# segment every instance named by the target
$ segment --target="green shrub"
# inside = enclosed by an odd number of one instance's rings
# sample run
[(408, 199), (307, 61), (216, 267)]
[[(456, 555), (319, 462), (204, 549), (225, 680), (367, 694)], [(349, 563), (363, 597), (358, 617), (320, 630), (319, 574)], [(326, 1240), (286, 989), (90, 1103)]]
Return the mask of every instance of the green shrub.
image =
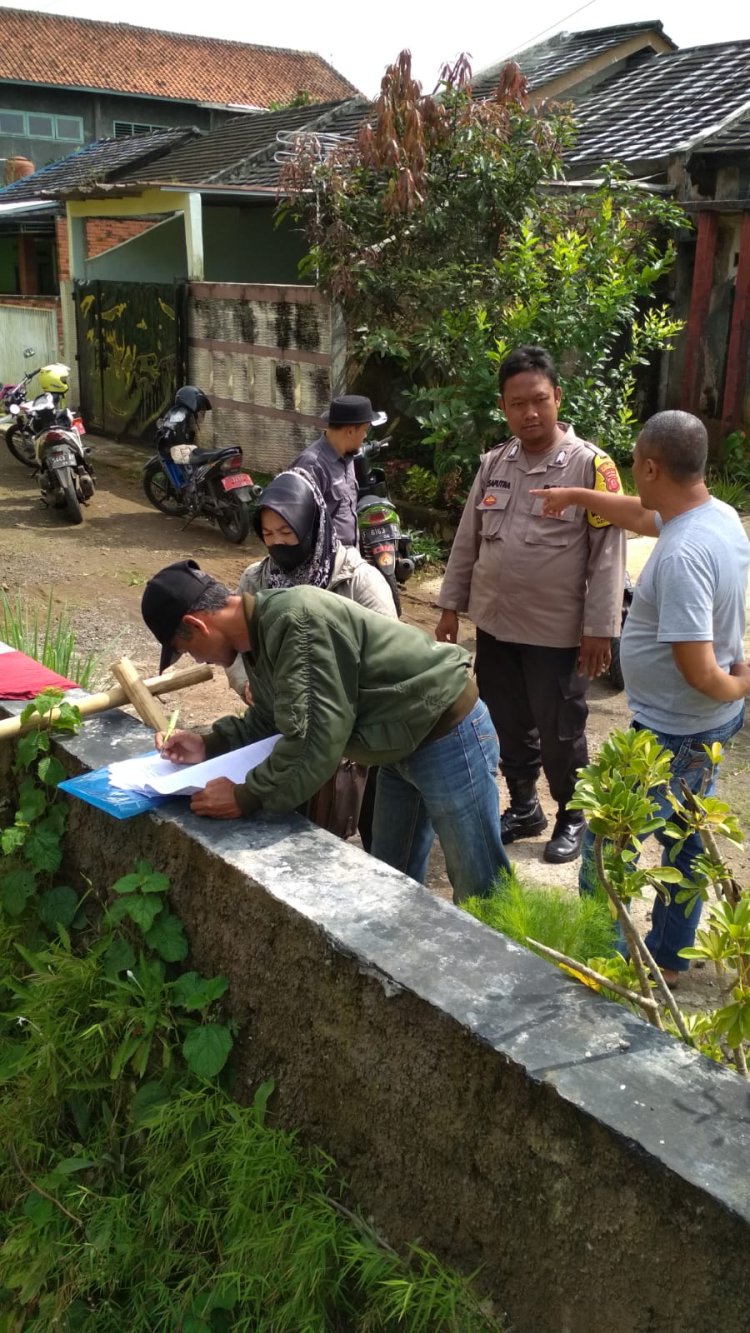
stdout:
[(522, 885), (515, 876), (503, 881), (489, 898), (470, 898), (462, 906), (480, 921), (523, 945), (531, 938), (570, 957), (585, 962), (592, 957), (605, 956), (614, 952), (614, 924), (605, 902), (599, 897), (580, 897), (555, 888)]
[[(345, 1204), (334, 1162), (319, 1150), (305, 1151), (291, 1133), (265, 1123), (272, 1081), (256, 1086), (251, 1106), (237, 1104), (231, 1094), (232, 1024), (220, 1022), (227, 980), (186, 970), (187, 940), (169, 904), (167, 877), (143, 861), (103, 894), (99, 886), (71, 887), (59, 882), (66, 808), (55, 790), (63, 768), (50, 752), (49, 731), (31, 731), (17, 744), (18, 809), (0, 836), (0, 1159), (0, 1329), (39, 1333), (319, 1333), (496, 1333), (504, 1326), (464, 1281), (415, 1244), (400, 1256)], [(60, 704), (60, 692), (47, 692), (25, 708), (25, 721)], [(71, 705), (62, 705), (65, 730), (74, 731), (80, 720)]]

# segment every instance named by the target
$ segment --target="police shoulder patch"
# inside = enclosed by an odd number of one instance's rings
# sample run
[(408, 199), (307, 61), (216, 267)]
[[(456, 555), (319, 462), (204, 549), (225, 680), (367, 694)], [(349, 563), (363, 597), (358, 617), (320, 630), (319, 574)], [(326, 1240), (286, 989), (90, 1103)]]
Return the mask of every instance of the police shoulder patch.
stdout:
[[(597, 448), (594, 457), (594, 480), (593, 489), (600, 492), (605, 491), (612, 494), (623, 494), (623, 489), (615, 463), (605, 453)], [(609, 521), (587, 510), (587, 519), (590, 525), (597, 528), (610, 526)]]

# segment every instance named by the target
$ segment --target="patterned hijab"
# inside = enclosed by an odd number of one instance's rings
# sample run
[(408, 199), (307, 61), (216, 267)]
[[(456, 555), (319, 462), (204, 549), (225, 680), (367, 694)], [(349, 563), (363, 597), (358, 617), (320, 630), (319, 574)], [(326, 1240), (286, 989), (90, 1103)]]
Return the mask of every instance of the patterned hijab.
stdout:
[(254, 518), (255, 532), (261, 540), (261, 510), (270, 508), (294, 531), (300, 542), (310, 541), (311, 553), (294, 571), (283, 571), (268, 555), (267, 562), (266, 587), (281, 588), (302, 585), (328, 588), (332, 575), (336, 552), (340, 544), (332, 525), (323, 497), (313, 477), (302, 468), (295, 468), (281, 473), (270, 482), (260, 497)]

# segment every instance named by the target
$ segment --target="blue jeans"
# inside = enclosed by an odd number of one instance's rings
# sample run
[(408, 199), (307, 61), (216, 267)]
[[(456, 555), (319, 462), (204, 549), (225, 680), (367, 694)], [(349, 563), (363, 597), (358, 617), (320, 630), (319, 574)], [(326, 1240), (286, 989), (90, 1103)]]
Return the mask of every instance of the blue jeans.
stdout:
[[(693, 944), (702, 909), (702, 900), (698, 898), (687, 913), (685, 903), (675, 903), (675, 895), (681, 886), (668, 884), (663, 886), (669, 895), (668, 901), (656, 893), (652, 914), (652, 925), (644, 941), (659, 967), (684, 972), (690, 964), (678, 955), (680, 950)], [(655, 733), (657, 742), (672, 753), (670, 789), (680, 799), (679, 780), (683, 780), (692, 792), (700, 792), (705, 778), (704, 795), (711, 795), (716, 789), (717, 771), (702, 747), (719, 741), (723, 746), (742, 726), (745, 712), (742, 708), (737, 717), (720, 728), (691, 736), (677, 736)], [(593, 854), (594, 838), (587, 828), (582, 849), (578, 891), (582, 894), (597, 892), (599, 885)], [(699, 836), (691, 832), (673, 863), (685, 879), (692, 879), (692, 862), (703, 849)], [(658, 815), (667, 819), (675, 819), (673, 809), (662, 792), (654, 790), (649, 794), (658, 804)], [(669, 852), (674, 844), (658, 830), (654, 835), (663, 848), (662, 865), (670, 865)], [(625, 946), (621, 936), (618, 947), (624, 954)], [(637, 723), (632, 723), (636, 730), (644, 729)]]
[(479, 700), (462, 722), (438, 740), (422, 746), (397, 764), (379, 768), (373, 824), (372, 855), (423, 883), (435, 833), (439, 837), (456, 903), (472, 895), (487, 896), (500, 873), (510, 873), (510, 865), (501, 840), (498, 791), (495, 780), (499, 758), (499, 744), (485, 704)]

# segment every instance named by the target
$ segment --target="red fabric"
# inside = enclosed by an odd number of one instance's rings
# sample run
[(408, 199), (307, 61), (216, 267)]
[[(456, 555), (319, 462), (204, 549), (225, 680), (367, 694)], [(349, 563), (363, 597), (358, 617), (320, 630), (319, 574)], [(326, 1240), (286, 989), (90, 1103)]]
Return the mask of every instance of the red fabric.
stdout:
[(0, 654), (0, 699), (21, 700), (32, 699), (46, 688), (55, 687), (65, 690), (76, 688), (76, 683), (61, 676), (19, 651), (11, 651)]

